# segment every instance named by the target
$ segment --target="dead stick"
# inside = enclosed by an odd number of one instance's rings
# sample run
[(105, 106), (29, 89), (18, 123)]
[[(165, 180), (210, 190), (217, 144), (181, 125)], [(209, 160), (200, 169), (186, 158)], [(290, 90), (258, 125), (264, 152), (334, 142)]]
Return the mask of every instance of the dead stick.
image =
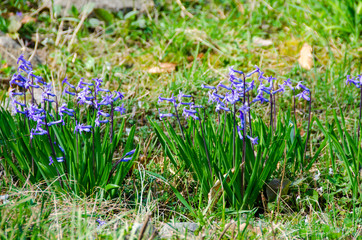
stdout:
[(219, 238), (219, 240), (221, 240), (223, 236), (230, 227), (234, 222), (235, 221), (233, 221), (229, 223), (225, 228), (221, 234)]
[(144, 234), (147, 227), (149, 221), (151, 217), (151, 214), (149, 214), (148, 216), (147, 214), (145, 221), (144, 220), (143, 224), (138, 240), (141, 240)]

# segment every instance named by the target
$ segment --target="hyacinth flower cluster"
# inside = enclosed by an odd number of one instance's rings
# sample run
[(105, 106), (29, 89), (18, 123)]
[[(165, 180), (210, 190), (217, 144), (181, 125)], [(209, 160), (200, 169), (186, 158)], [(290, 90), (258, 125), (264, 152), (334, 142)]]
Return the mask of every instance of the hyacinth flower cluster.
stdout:
[(360, 124), (362, 113), (362, 79), (362, 74), (354, 77), (350, 75), (347, 75), (346, 84), (348, 86), (353, 84), (355, 87), (360, 89), (360, 107), (359, 116), (358, 133), (358, 142), (360, 138)]
[[(304, 85), (301, 81), (294, 85), (290, 79), (284, 80), (281, 84), (277, 84), (277, 79), (272, 76), (264, 76), (264, 72), (256, 65), (254, 70), (248, 73), (243, 72), (230, 67), (228, 81), (219, 83), (217, 86), (213, 86), (202, 84), (202, 88), (208, 90), (208, 102), (214, 105), (218, 117), (218, 121), (220, 125), (220, 116), (224, 115), (225, 120), (227, 114), (232, 114), (234, 123), (233, 126), (233, 162), (235, 166), (235, 138), (237, 133), (243, 143), (243, 149), (245, 149), (245, 139), (248, 138), (252, 145), (258, 145), (259, 136), (253, 133), (251, 116), (250, 111), (256, 103), (260, 103), (263, 107), (263, 104), (268, 103), (270, 107), (270, 126), (273, 133), (273, 128), (276, 112), (275, 96), (279, 94), (284, 94), (288, 89), (293, 91), (294, 103), (294, 113), (295, 111), (295, 97), (309, 102), (309, 110), (308, 133), (305, 148), (307, 147), (307, 143), (309, 136), (309, 131), (311, 114), (311, 92), (309, 88)], [(169, 98), (159, 96), (159, 103), (166, 101), (173, 104), (175, 110), (174, 113), (159, 113), (160, 121), (167, 117), (176, 117), (183, 136), (183, 129), (178, 112), (182, 110), (182, 115), (187, 118), (192, 118), (199, 121), (201, 127), (202, 121), (198, 109), (204, 106), (195, 105), (194, 96), (185, 94), (181, 91), (177, 97), (173, 95)], [(243, 162), (245, 159), (245, 151), (243, 151)], [(300, 90), (298, 94), (295, 94), (296, 90)], [(205, 150), (208, 151), (205, 143)], [(203, 127), (200, 128), (203, 135), (202, 131)]]
[[(50, 132), (52, 126), (66, 124), (73, 126), (73, 131), (76, 135), (78, 141), (78, 134), (85, 132), (91, 132), (93, 135), (93, 146), (94, 144), (94, 128), (100, 127), (105, 124), (111, 125), (109, 129), (110, 143), (112, 143), (113, 135), (114, 116), (115, 112), (125, 114), (124, 102), (121, 106), (115, 106), (115, 103), (124, 99), (124, 94), (118, 91), (112, 91), (102, 88), (103, 80), (96, 78), (89, 82), (85, 81), (82, 77), (76, 86), (70, 83), (66, 77), (62, 82), (63, 88), (61, 96), (57, 96), (53, 91), (53, 85), (44, 81), (42, 77), (35, 75), (31, 63), (21, 55), (18, 60), (18, 67), (17, 71), (13, 76), (10, 82), (12, 88), (10, 92), (10, 103), (14, 114), (20, 114), (24, 115), (24, 121), (28, 119), (28, 124), (31, 142), (37, 135), (47, 135), (52, 153), (49, 157), (49, 165), (53, 165), (54, 161), (62, 163), (66, 161), (65, 156), (65, 152), (58, 143), (56, 139), (52, 139)], [(91, 122), (85, 123), (82, 117), (79, 110), (81, 106), (88, 110), (92, 111), (95, 115)], [(129, 161), (134, 151), (125, 154), (121, 161)], [(38, 103), (35, 95), (41, 93), (40, 101)], [(60, 150), (63, 156), (57, 156), (56, 148)], [(73, 102), (74, 109), (68, 106), (68, 102)]]

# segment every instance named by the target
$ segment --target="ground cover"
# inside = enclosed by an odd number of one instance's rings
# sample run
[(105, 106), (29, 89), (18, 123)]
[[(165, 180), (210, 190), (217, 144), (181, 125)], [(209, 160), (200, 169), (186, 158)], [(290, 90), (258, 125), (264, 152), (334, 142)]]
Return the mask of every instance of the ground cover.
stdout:
[[(134, 228), (136, 222), (143, 223), (149, 214), (155, 229), (160, 230), (164, 222), (195, 222), (199, 227), (191, 234), (197, 238), (271, 238), (357, 238), (361, 230), (360, 214), (359, 149), (357, 134), (359, 110), (359, 90), (346, 86), (347, 75), (361, 75), (362, 43), (360, 39), (362, 4), (355, 1), (250, 1), (243, 3), (230, 1), (157, 1), (143, 13), (136, 10), (113, 13), (106, 11), (92, 11), (91, 6), (78, 10), (70, 7), (67, 16), (62, 16), (62, 8), (42, 8), (42, 4), (35, 1), (4, 1), (1, 6), (0, 30), (30, 49), (38, 48), (37, 53), (43, 64), (34, 65), (34, 73), (41, 76), (59, 91), (63, 89), (62, 81), (67, 76), (70, 84), (77, 84), (82, 77), (89, 81), (94, 77), (103, 79), (106, 89), (124, 92), (124, 106), (127, 110), (124, 115), (114, 115), (114, 121), (120, 124), (122, 117), (126, 119), (126, 132), (135, 126), (134, 144), (139, 146), (139, 156), (133, 165), (132, 174), (127, 175), (114, 200), (98, 190), (88, 196), (61, 191), (44, 182), (19, 181), (16, 175), (8, 175), (1, 164), (0, 238), (61, 238), (92, 237), (113, 239), (128, 235), (137, 239), (143, 230)], [(159, 120), (159, 113), (169, 112), (171, 106), (157, 103), (160, 94), (165, 97), (182, 92), (193, 95), (202, 106), (208, 102), (207, 91), (202, 90), (201, 84), (215, 86), (221, 81), (227, 81), (230, 66), (247, 73), (254, 70), (254, 65), (259, 66), (267, 76), (272, 75), (277, 78), (276, 85), (290, 78), (294, 84), (302, 80), (312, 93), (312, 121), (306, 156), (309, 161), (325, 141), (316, 161), (306, 171), (295, 171), (287, 166), (284, 171), (282, 161), (266, 182), (284, 177), (291, 181), (288, 192), (270, 201), (258, 199), (255, 207), (239, 209), (230, 205), (227, 194), (223, 195), (211, 210), (201, 182), (196, 181), (191, 171), (183, 171), (180, 156), (176, 157), (177, 164), (172, 164), (169, 156), (150, 122), (156, 122), (165, 129)], [(17, 67), (8, 60), (2, 60), (0, 68), (2, 106), (9, 107), (9, 82)], [(308, 105), (306, 101), (298, 101), (296, 105), (296, 122), (303, 141), (308, 131)], [(279, 114), (293, 113), (292, 96), (289, 92), (285, 97), (277, 96)], [(271, 109), (267, 106), (253, 109), (255, 115), (268, 124)], [(115, 157), (122, 158), (126, 140), (122, 139)], [(181, 134), (176, 121), (169, 121), (181, 139)], [(22, 19), (20, 27), (14, 27), (15, 15)], [(211, 114), (212, 109), (207, 109), (205, 114)], [(188, 124), (183, 118), (181, 124)], [(2, 152), (7, 146), (1, 145)], [(200, 149), (204, 146), (200, 140)], [(263, 191), (266, 198), (265, 185)]]

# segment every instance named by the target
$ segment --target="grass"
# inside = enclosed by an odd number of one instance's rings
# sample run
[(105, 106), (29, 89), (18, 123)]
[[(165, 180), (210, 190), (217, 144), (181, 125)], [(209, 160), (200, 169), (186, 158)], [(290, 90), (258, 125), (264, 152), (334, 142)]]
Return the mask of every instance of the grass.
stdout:
[[(68, 44), (82, 17), (81, 11), (72, 10), (68, 18), (53, 16), (47, 8), (34, 16), (38, 21), (25, 23), (19, 31), (19, 37), (31, 47), (35, 46), (35, 33), (39, 35), (39, 48), (45, 50), (46, 64), (37, 68), (39, 72), (58, 86), (66, 75), (75, 83), (80, 78), (102, 77), (108, 89), (125, 91), (128, 122), (126, 127), (137, 126), (136, 139), (140, 146), (140, 159), (135, 166), (137, 170), (124, 185), (120, 198), (109, 201), (100, 196), (81, 198), (73, 195), (63, 196), (53, 190), (27, 184), (20, 186), (12, 176), (3, 176), (0, 181), (0, 193), (9, 195), (9, 203), (0, 202), (0, 238), (75, 238), (79, 236), (111, 239), (132, 233), (132, 223), (144, 221), (147, 214), (152, 213), (152, 222), (158, 230), (163, 222), (176, 221), (194, 221), (200, 224), (198, 236), (209, 238), (218, 238), (231, 220), (244, 222), (250, 217), (250, 227), (237, 237), (257, 237), (259, 228), (262, 232), (259, 238), (289, 238), (293, 236), (314, 239), (357, 238), (361, 230), (361, 221), (353, 221), (352, 209), (361, 214), (360, 203), (353, 209), (353, 199), (344, 165), (337, 159), (337, 171), (332, 176), (328, 173), (331, 162), (329, 147), (325, 148), (311, 170), (295, 178), (288, 194), (280, 204), (279, 212), (275, 203), (269, 203), (267, 211), (239, 214), (225, 208), (221, 200), (214, 212), (203, 213), (204, 209), (199, 209), (196, 216), (192, 216), (174, 194), (168, 185), (146, 172), (159, 173), (186, 198), (193, 207), (197, 208), (202, 197), (188, 173), (179, 173), (168, 162), (146, 118), (157, 119), (157, 97), (161, 94), (168, 96), (181, 90), (195, 94), (199, 92), (201, 83), (214, 84), (226, 78), (229, 65), (249, 72), (255, 64), (266, 70), (266, 75), (274, 74), (281, 81), (288, 78), (298, 81), (303, 80), (311, 87), (313, 94), (313, 114), (322, 123), (334, 121), (333, 108), (340, 117), (340, 108), (344, 115), (347, 128), (351, 133), (358, 115), (359, 92), (345, 85), (345, 76), (361, 74), (362, 44), (361, 40), (362, 4), (351, 0), (307, 1), (249, 1), (243, 5), (235, 1), (218, 0), (210, 1), (182, 1), (183, 6), (193, 17), (188, 16), (175, 1), (156, 0), (154, 7), (142, 14), (136, 11), (115, 13), (112, 19), (104, 21), (99, 15), (90, 15), (84, 22), (75, 36), (73, 46)], [(36, 2), (27, 7), (23, 7), (23, 1), (4, 1), (1, 13), (0, 24), (6, 25), (10, 12), (23, 11), (26, 15), (34, 12), (41, 6)], [(306, 42), (313, 46), (314, 64), (311, 70), (302, 69), (297, 61), (301, 47)], [(320, 143), (324, 136), (317, 124), (313, 124), (310, 141), (311, 147)], [(174, 63), (176, 68), (167, 73), (149, 73), (150, 68), (157, 66), (161, 63)], [(299, 111), (297, 117), (303, 128), (307, 129), (307, 106), (300, 102), (297, 107)], [(0, 78), (9, 78), (16, 70), (2, 61), (0, 65)], [(269, 46), (257, 46), (255, 38), (270, 39), (273, 43)], [(7, 84), (2, 84), (0, 94), (0, 101), (6, 102)], [(281, 110), (288, 109), (289, 99), (279, 99)], [(231, 226), (224, 235), (224, 239), (232, 238), (233, 234)], [(106, 225), (98, 229), (97, 218), (107, 221)], [(321, 172), (320, 180), (314, 180), (317, 169)], [(199, 101), (206, 101), (206, 95), (198, 95)]]

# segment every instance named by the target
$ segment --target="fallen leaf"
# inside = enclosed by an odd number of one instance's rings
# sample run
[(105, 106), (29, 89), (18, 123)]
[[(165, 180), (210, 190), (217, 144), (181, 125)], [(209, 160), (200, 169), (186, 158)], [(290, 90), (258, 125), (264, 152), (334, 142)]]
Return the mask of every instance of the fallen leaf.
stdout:
[(313, 65), (313, 61), (312, 48), (308, 43), (304, 43), (302, 48), (300, 52), (300, 56), (298, 60), (298, 61), (302, 68), (307, 69), (305, 70), (309, 70), (311, 69)]
[[(208, 194), (208, 202), (209, 210), (212, 211), (216, 203), (217, 203), (221, 196), (224, 190), (223, 190), (221, 181), (220, 180), (217, 180), (213, 187), (210, 190)], [(226, 176), (229, 174), (224, 174), (223, 178), (226, 178), (226, 182), (229, 183), (230, 181), (230, 176)], [(235, 172), (235, 168), (233, 168), (232, 170), (231, 168), (231, 173), (233, 173)], [(239, 165), (241, 169), (244, 163), (243, 163)]]
[(244, 231), (245, 227), (250, 231), (255, 233), (257, 235), (262, 235), (262, 232), (260, 228), (258, 227), (254, 227), (250, 224), (246, 225), (246, 223), (242, 223), (239, 227), (240, 232)]
[[(187, 59), (188, 62), (192, 62), (194, 60), (194, 56), (190, 55), (192, 56), (188, 56)], [(203, 53), (199, 53), (197, 56), (197, 60), (201, 59), (204, 55)]]
[(269, 39), (264, 39), (257, 37), (253, 39), (254, 46), (255, 45), (264, 47), (269, 46), (273, 44), (273, 41)]
[(8, 32), (11, 33), (17, 33), (17, 31), (21, 28), (22, 24), (20, 23), (19, 18), (18, 16), (14, 15), (9, 18), (10, 24), (8, 26)]
[(147, 70), (147, 72), (153, 74), (169, 72), (168, 73), (175, 71), (176, 67), (176, 64), (172, 63), (160, 63), (158, 66), (152, 67)]
[(30, 16), (24, 16), (21, 21), (22, 24), (25, 24), (31, 22), (36, 22), (36, 19)]

